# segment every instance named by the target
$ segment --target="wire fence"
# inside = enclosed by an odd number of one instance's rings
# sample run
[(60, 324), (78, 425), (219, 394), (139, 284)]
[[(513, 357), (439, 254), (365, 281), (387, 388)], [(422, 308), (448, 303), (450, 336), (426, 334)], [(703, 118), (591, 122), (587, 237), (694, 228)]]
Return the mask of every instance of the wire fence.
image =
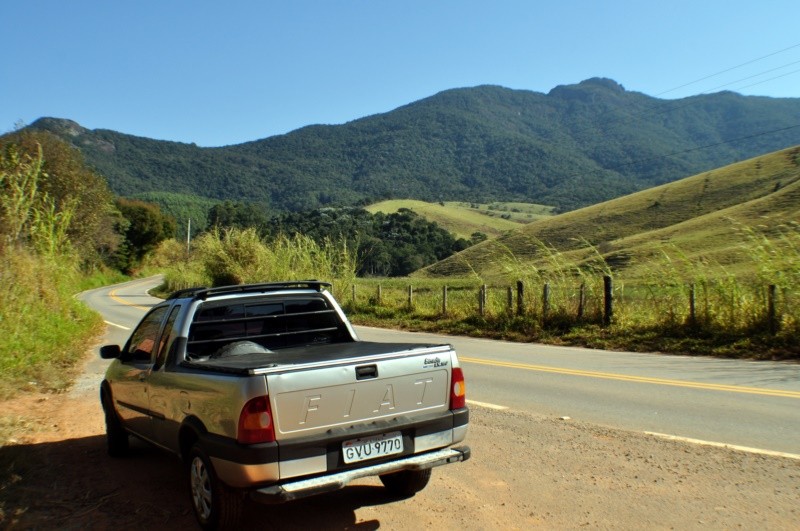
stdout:
[(798, 296), (797, 289), (779, 288), (775, 285), (742, 284), (738, 282), (720, 281), (665, 285), (628, 285), (614, 282), (609, 275), (574, 284), (532, 284), (518, 281), (513, 285), (450, 286), (446, 285), (353, 285), (347, 301), (354, 308), (381, 308), (423, 316), (457, 319), (478, 316), (489, 318), (511, 317), (528, 319), (543, 327), (586, 324), (629, 326), (647, 326), (703, 328), (730, 330), (758, 330), (776, 334), (788, 328), (796, 329), (798, 321), (797, 308)]

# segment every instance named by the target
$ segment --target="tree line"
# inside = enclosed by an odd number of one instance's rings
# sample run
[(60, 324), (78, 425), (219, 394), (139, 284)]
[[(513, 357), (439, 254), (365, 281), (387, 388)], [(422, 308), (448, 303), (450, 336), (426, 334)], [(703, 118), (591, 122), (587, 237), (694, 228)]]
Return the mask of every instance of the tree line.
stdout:
[(395, 213), (371, 213), (358, 207), (328, 208), (278, 214), (270, 217), (263, 206), (253, 203), (227, 201), (211, 207), (208, 217), (209, 227), (222, 228), (256, 228), (263, 239), (270, 241), (285, 236), (304, 235), (321, 244), (326, 241), (335, 241), (344, 243), (356, 252), (358, 276), (403, 276), (447, 257), (470, 246), (476, 242), (460, 238), (456, 238), (436, 223), (427, 220), (409, 209), (401, 209)]

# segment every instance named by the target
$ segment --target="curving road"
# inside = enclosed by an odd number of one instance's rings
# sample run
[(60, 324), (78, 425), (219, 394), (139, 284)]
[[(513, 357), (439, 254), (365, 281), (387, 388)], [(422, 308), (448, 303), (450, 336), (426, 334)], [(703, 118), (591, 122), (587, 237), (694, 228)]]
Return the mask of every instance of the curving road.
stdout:
[[(765, 451), (800, 455), (800, 363), (759, 362), (620, 352), (549, 346), (355, 327), (363, 340), (449, 342), (455, 346), (466, 371), (470, 401), (489, 408), (519, 410), (547, 416), (564, 417), (628, 430), (650, 432)], [(161, 283), (160, 277), (152, 277), (82, 293), (80, 298), (103, 315), (109, 326), (104, 342), (122, 344), (145, 311), (157, 301), (146, 292)], [(95, 382), (107, 363), (101, 360), (91, 366), (85, 380)]]

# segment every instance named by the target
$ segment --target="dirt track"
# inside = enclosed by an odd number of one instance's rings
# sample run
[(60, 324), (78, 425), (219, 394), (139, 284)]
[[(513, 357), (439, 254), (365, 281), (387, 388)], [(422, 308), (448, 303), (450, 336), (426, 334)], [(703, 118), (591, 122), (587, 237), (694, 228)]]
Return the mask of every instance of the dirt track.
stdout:
[[(756, 455), (730, 450), (662, 440), (650, 436), (519, 412), (473, 408), (468, 442), (473, 450), (473, 460), (437, 469), (428, 488), (412, 499), (397, 499), (387, 496), (377, 479), (364, 479), (337, 493), (279, 506), (248, 505), (244, 529), (525, 529), (535, 527), (546, 529), (604, 528), (627, 529), (800, 529), (800, 460)], [(11, 529), (191, 529), (195, 527), (182, 468), (177, 459), (137, 442), (130, 457), (118, 461), (106, 455), (101, 411), (92, 378), (80, 380), (71, 392), (59, 395), (28, 395), (5, 403), (0, 411), (0, 427), (6, 435), (0, 450), (0, 527)]]

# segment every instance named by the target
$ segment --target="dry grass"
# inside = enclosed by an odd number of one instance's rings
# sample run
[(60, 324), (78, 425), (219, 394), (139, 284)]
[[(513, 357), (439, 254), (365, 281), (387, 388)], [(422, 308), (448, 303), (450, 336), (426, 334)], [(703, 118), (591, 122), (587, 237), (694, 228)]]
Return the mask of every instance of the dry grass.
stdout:
[(387, 200), (365, 207), (370, 212), (394, 213), (403, 208), (407, 208), (433, 222), (459, 238), (469, 239), (474, 232), (481, 232), (490, 237), (498, 236), (508, 231), (518, 229), (521, 225), (552, 216), (553, 207), (524, 203), (503, 203), (481, 204), (461, 202), (430, 203), (416, 200)]
[(532, 223), (508, 234), (472, 247), (421, 271), (419, 276), (450, 277), (477, 274), (482, 278), (493, 279), (506, 277), (504, 256), (513, 255), (516, 260), (533, 263), (537, 267), (547, 267), (547, 256), (541, 253), (542, 247), (555, 249), (569, 260), (576, 263), (593, 259), (598, 252), (621, 276), (636, 277), (639, 264), (647, 264), (664, 248), (673, 248), (698, 261), (714, 261), (729, 267), (747, 269), (748, 256), (741, 252), (742, 239), (741, 227), (748, 227), (757, 233), (768, 236), (784, 225), (800, 221), (800, 146), (746, 161), (596, 205)]

